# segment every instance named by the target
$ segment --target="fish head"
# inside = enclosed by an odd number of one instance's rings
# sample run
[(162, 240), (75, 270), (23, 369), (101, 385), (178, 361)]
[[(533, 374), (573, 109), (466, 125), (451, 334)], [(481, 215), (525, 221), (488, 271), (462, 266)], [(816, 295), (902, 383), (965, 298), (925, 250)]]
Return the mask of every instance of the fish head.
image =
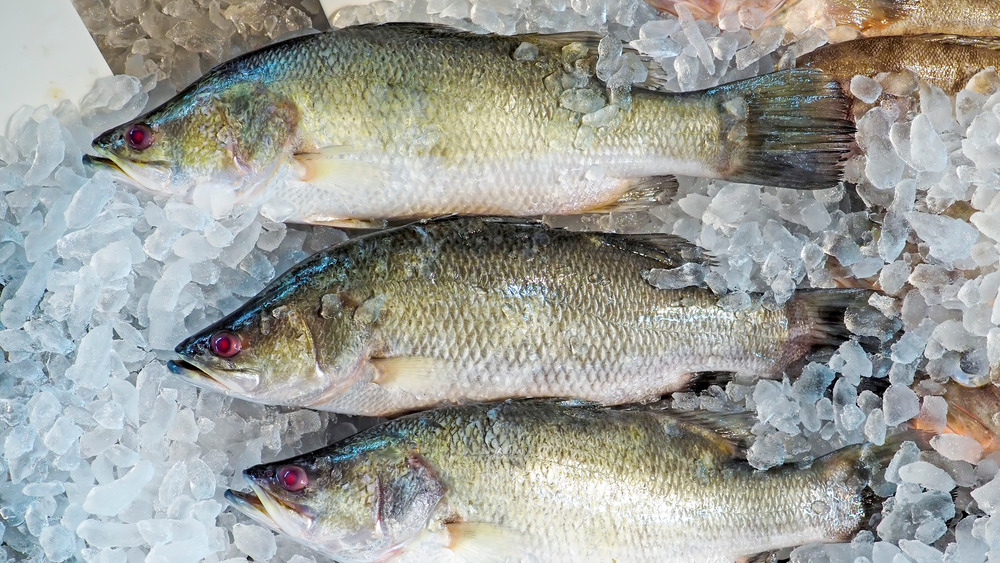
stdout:
[(339, 390), (328, 370), (324, 369), (317, 360), (317, 350), (312, 323), (319, 317), (289, 305), (271, 307), (252, 302), (242, 309), (180, 343), (174, 350), (182, 357), (167, 364), (172, 372), (186, 378), (196, 385), (254, 402), (266, 404), (298, 406), (311, 404), (317, 398)]
[(367, 438), (349, 439), (340, 445), (282, 462), (255, 466), (243, 472), (253, 492), (245, 493), (227, 491), (226, 495), (235, 507), (258, 521), (343, 561), (367, 561), (382, 560), (417, 536), (425, 526), (443, 496), (444, 488), (436, 474), (423, 459), (394, 438), (363, 433)]
[(261, 87), (234, 84), (213, 73), (156, 109), (134, 120), (104, 132), (93, 141), (92, 149), (98, 156), (86, 156), (84, 161), (93, 166), (109, 168), (127, 181), (153, 193), (188, 197), (196, 186), (216, 186), (237, 193), (237, 201), (246, 199), (271, 178), (278, 166), (281, 152), (289, 146), (292, 131), (297, 123), (297, 111), (286, 102), (277, 101)]

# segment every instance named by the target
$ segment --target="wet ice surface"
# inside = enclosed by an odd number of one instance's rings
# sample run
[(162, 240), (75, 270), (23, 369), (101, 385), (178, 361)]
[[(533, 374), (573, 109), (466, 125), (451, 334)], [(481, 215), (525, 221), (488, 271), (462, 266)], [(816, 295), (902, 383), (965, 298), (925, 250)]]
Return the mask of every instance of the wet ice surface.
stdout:
[[(0, 365), (0, 533), (0, 560), (172, 561), (315, 561), (320, 557), (226, 509), (223, 490), (244, 487), (241, 469), (316, 448), (365, 424), (311, 411), (258, 406), (205, 391), (169, 376), (164, 365), (177, 341), (237, 307), (282, 271), (315, 250), (344, 239), (340, 231), (272, 223), (253, 208), (232, 208), (204, 193), (191, 203), (153, 198), (83, 169), (79, 158), (94, 135), (141, 112), (157, 79), (167, 91), (184, 85), (220, 59), (306, 23), (299, 15), (281, 24), (270, 2), (116, 0), (103, 21), (98, 5), (79, 2), (93, 29), (103, 30), (130, 76), (100, 82), (80, 107), (28, 108), (15, 115), (0, 137), (0, 342), (6, 361)], [(824, 561), (979, 561), (1000, 556), (1000, 457), (957, 435), (934, 437), (927, 452), (892, 439), (894, 427), (915, 417), (939, 429), (946, 414), (942, 382), (985, 382), (1000, 359), (998, 244), (1000, 240), (1000, 79), (986, 71), (954, 99), (921, 85), (918, 98), (893, 98), (919, 88), (904, 77), (852, 80), (848, 88), (869, 105), (858, 106), (861, 153), (847, 163), (849, 186), (807, 193), (683, 178), (675, 200), (647, 212), (552, 221), (564, 225), (677, 234), (703, 246), (718, 258), (718, 267), (651, 271), (646, 279), (664, 288), (703, 283), (726, 294), (726, 307), (749, 307), (752, 293), (763, 293), (765, 303), (784, 303), (796, 287), (832, 287), (841, 282), (876, 284), (887, 293), (870, 304), (901, 321), (905, 330), (876, 355), (852, 340), (782, 380), (730, 385), (675, 397), (676, 406), (721, 411), (747, 409), (759, 415), (749, 462), (762, 468), (820, 455), (847, 444), (866, 441), (898, 448), (878, 492), (887, 496), (882, 523), (845, 545), (801, 547), (791, 552), (792, 559)], [(492, 32), (591, 30), (614, 34), (659, 61), (669, 90), (705, 87), (771, 70), (782, 53), (780, 32), (764, 28), (756, 41), (734, 21), (719, 28), (685, 13), (661, 19), (642, 2), (621, 0), (608, 3), (429, 0), (346, 9), (333, 20), (337, 26), (374, 21), (433, 21)], [(605, 41), (600, 72), (625, 95), (609, 106), (592, 104), (585, 91), (568, 100), (596, 128), (628, 108), (626, 86), (644, 73)], [(825, 41), (825, 30), (809, 30), (786, 51), (800, 55)], [(851, 325), (858, 334), (878, 332), (861, 317)], [(515, 56), (532, 58), (529, 47)]]

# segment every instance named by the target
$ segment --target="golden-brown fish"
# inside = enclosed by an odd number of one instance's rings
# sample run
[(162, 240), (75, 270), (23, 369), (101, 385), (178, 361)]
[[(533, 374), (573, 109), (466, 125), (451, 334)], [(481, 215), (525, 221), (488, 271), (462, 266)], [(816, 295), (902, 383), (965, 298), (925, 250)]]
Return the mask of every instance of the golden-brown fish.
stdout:
[(822, 69), (846, 86), (855, 75), (875, 76), (877, 73), (911, 71), (920, 79), (937, 86), (949, 94), (954, 94), (963, 88), (972, 76), (989, 67), (1000, 68), (1000, 39), (979, 37), (962, 37), (951, 35), (916, 35), (918, 36), (864, 38), (825, 46), (798, 58), (797, 65)]

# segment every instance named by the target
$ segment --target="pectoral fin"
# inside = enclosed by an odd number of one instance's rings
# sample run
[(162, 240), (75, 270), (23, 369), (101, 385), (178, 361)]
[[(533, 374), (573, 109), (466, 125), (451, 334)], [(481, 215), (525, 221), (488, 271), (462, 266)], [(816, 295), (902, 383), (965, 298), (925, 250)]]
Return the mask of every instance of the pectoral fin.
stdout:
[(384, 171), (370, 162), (356, 158), (358, 151), (357, 147), (346, 145), (335, 145), (318, 149), (314, 152), (298, 153), (292, 156), (299, 167), (299, 179), (322, 188), (353, 188), (362, 189), (379, 187), (385, 184), (387, 177)]
[(493, 524), (472, 522), (457, 522), (446, 525), (450, 539), (449, 549), (458, 557), (468, 562), (503, 563), (509, 559), (520, 560), (530, 553), (530, 546), (522, 533)]
[(371, 362), (377, 370), (377, 374), (373, 382), (387, 389), (402, 390), (418, 396), (439, 385), (441, 373), (449, 370), (446, 362), (440, 359), (416, 356), (399, 356), (401, 357), (373, 358)]

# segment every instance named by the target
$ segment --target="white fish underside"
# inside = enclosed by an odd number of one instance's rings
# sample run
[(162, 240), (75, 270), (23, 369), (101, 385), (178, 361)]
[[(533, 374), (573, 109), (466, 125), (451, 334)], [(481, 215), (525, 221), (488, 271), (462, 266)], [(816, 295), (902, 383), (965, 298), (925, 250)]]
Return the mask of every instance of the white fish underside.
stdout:
[(710, 177), (714, 172), (703, 163), (664, 158), (643, 158), (609, 155), (604, 159), (552, 154), (532, 159), (471, 159), (458, 165), (427, 157), (357, 155), (343, 168), (344, 176), (328, 176), (306, 182), (278, 178), (271, 189), (271, 196), (294, 207), (290, 221), (312, 223), (335, 223), (344, 218), (380, 219), (446, 215), (460, 208), (464, 213), (512, 215), (516, 216), (577, 213), (611, 204), (632, 188), (637, 180), (675, 173)]

